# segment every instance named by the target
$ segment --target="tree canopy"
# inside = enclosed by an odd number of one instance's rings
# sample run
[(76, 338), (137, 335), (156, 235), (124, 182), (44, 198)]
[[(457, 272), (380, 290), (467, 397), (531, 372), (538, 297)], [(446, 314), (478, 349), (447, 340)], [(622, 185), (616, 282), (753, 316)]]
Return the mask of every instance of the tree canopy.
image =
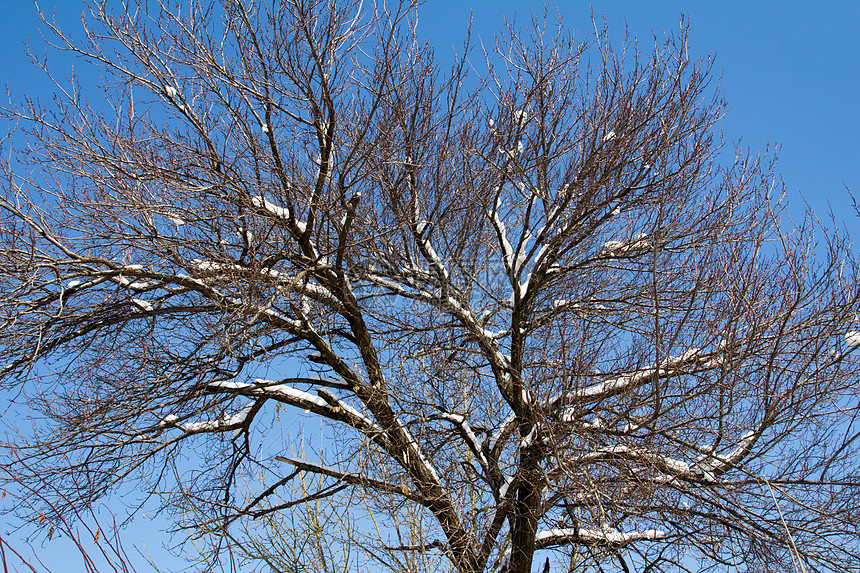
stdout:
[[(852, 326), (860, 309), (856, 262), (845, 238), (810, 215), (799, 224), (788, 221), (773, 158), (726, 150), (718, 131), (725, 105), (712, 81), (710, 61), (690, 61), (684, 31), (648, 46), (611, 43), (605, 28), (580, 36), (552, 17), (504, 30), (486, 51), (470, 45), (447, 71), (416, 34), (414, 4), (330, 0), (224, 1), (209, 3), (92, 3), (84, 38), (74, 39), (52, 26), (56, 43), (100, 71), (100, 89), (62, 80), (49, 105), (32, 98), (1, 110), (18, 128), (5, 143), (0, 211), (0, 385), (33, 423), (6, 443), (6, 469), (25, 483), (49, 479), (62, 493), (51, 506), (67, 513), (131, 482), (176, 508), (193, 534), (213, 534), (277, 571), (273, 547), (286, 541), (278, 520), (320, 510), (329, 521), (298, 520), (338, 547), (353, 546), (372, 566), (413, 572), (436, 558), (460, 573), (533, 571), (536, 551), (549, 550), (560, 571), (596, 571), (610, 564), (626, 570), (854, 571), (860, 569), (856, 503), (860, 328)], [(289, 565), (299, 571), (320, 556), (305, 554)]]

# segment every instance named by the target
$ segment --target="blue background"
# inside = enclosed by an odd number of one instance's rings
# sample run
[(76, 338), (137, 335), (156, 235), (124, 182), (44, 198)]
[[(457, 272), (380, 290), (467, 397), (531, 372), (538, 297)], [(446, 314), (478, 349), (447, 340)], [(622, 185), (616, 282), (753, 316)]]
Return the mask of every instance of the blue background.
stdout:
[[(755, 152), (778, 146), (778, 170), (785, 179), (792, 219), (801, 220), (807, 202), (827, 224), (832, 209), (836, 224), (858, 235), (860, 223), (852, 207), (849, 189), (860, 195), (858, 94), (860, 90), (860, 1), (805, 2), (780, 0), (684, 2), (672, 1), (621, 0), (586, 2), (548, 2), (549, 12), (561, 11), (566, 25), (583, 34), (593, 32), (591, 14), (606, 18), (611, 36), (620, 41), (627, 29), (645, 49), (651, 45), (652, 35), (678, 31), (683, 12), (690, 25), (689, 47), (693, 59), (715, 54), (715, 79), (730, 108), (721, 126), (729, 148), (734, 142)], [(501, 0), (430, 0), (421, 8), (418, 33), (434, 47), (441, 62), (448, 63), (455, 48), (459, 52), (470, 17), (473, 34), (489, 44), (508, 16), (526, 25), (532, 13), (542, 18), (544, 2)], [(0, 0), (0, 81), (7, 84), (12, 102), (20, 102), (24, 93), (48, 102), (54, 89), (26, 55), (24, 42), (29, 38), (33, 52), (41, 57), (45, 46), (32, 3), (26, 0)], [(174, 570), (159, 547), (168, 540), (157, 532), (159, 520), (138, 518), (124, 536), (128, 545), (143, 543), (165, 570)], [(33, 550), (57, 572), (84, 571), (72, 549), (61, 541), (45, 543), (34, 537)], [(72, 35), (80, 37), (82, 4), (77, 0), (46, 0), (40, 4), (48, 15), (55, 11), (56, 21)], [(85, 74), (86, 65), (63, 54), (49, 53), (49, 63), (58, 77), (67, 75), (73, 65)], [(0, 535), (5, 536), (9, 528), (0, 522)], [(144, 564), (138, 571), (149, 571)]]

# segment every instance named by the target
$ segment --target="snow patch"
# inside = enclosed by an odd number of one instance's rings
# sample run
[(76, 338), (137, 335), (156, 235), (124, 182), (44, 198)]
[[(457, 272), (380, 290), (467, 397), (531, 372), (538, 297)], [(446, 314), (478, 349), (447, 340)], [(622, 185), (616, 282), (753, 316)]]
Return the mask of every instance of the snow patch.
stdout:
[(252, 232), (247, 230), (243, 227), (239, 227), (236, 233), (236, 235), (246, 240), (248, 244), (252, 243), (254, 236)]
[(147, 312), (152, 311), (154, 307), (153, 307), (151, 303), (143, 299), (133, 298), (132, 302), (140, 309)]
[(253, 206), (262, 209), (275, 216), (282, 219), (289, 219), (290, 215), (289, 209), (277, 205), (267, 200), (261, 195), (251, 196), (251, 202)]
[(164, 216), (174, 224), (178, 227), (186, 224), (186, 221), (177, 214), (173, 213), (166, 213)]
[[(604, 244), (603, 251), (610, 253), (620, 254), (624, 254), (641, 251), (650, 248), (650, 244), (645, 233), (636, 234), (630, 241), (609, 241)], [(616, 210), (613, 211), (613, 215), (620, 213), (620, 208), (616, 207)]]
[(508, 491), (510, 486), (514, 479), (513, 475), (506, 478), (506, 482), (500, 487), (499, 492), (499, 497), (504, 498)]
[(647, 540), (652, 541), (665, 538), (668, 534), (664, 531), (652, 529), (639, 531), (621, 532), (611, 528), (598, 529), (572, 528), (546, 530), (537, 533), (535, 538), (536, 542), (545, 541), (551, 543), (555, 540), (560, 542), (572, 539), (578, 539), (588, 542), (600, 542), (621, 545), (636, 541)]
[(228, 390), (237, 390), (247, 388), (251, 385), (243, 383), (231, 381), (217, 381), (209, 383), (208, 387), (218, 388)]
[[(314, 405), (326, 409), (330, 406), (324, 399), (293, 387), (282, 384), (277, 385), (264, 388), (262, 393), (266, 395), (273, 395), (273, 397), (281, 396), (287, 399), (297, 400), (300, 402), (305, 402), (308, 404), (297, 404), (300, 406)], [(262, 385), (266, 384), (268, 381), (261, 379), (256, 379), (255, 383)]]
[[(244, 424), (248, 415), (253, 407), (254, 403), (248, 403), (238, 412), (232, 416), (224, 420), (224, 425), (228, 426)], [(239, 427), (232, 430), (232, 432), (234, 437), (238, 437), (242, 432), (243, 428)]]
[(184, 431), (189, 433), (194, 432), (198, 432), (213, 431), (219, 428), (219, 421), (202, 421), (200, 422), (193, 422), (181, 425), (181, 427)]
[(534, 426), (530, 432), (521, 440), (520, 444), (520, 448), (527, 448), (533, 443), (536, 430), (537, 426)]
[(497, 445), (498, 441), (506, 431), (509, 426), (514, 423), (515, 419), (515, 414), (511, 413), (493, 433), (487, 440), (487, 444), (488, 450), (493, 451)]

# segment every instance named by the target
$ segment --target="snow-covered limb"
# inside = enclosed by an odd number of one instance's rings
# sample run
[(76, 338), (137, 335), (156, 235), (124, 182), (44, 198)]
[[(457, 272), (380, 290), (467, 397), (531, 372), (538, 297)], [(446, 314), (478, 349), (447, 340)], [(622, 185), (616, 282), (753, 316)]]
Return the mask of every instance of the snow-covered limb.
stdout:
[[(312, 410), (316, 413), (329, 419), (339, 421), (381, 443), (385, 442), (384, 433), (377, 424), (358, 410), (328, 391), (316, 387), (317, 396), (290, 386), (280, 381), (274, 381), (257, 378), (253, 384), (230, 381), (221, 381), (210, 383), (208, 388), (233, 392), (247, 396), (269, 398), (308, 411)], [(347, 391), (348, 388), (344, 382), (316, 377), (291, 379), (295, 382), (302, 381), (312, 384), (318, 384)]]
[(429, 238), (422, 235), (423, 228), (422, 226), (422, 231), (417, 231), (418, 233), (417, 240), (418, 238), (421, 253), (427, 260), (430, 265), (439, 276), (439, 280), (446, 284), (447, 284), (449, 277), (449, 273), (444, 263), (435, 250)]
[(133, 297), (132, 301), (137, 308), (138, 309), (147, 312), (152, 311), (154, 308), (152, 304), (148, 301), (142, 299), (134, 298)]
[(514, 480), (514, 474), (506, 478), (504, 483), (501, 486), (498, 491), (499, 500), (500, 499), (504, 498), (507, 494), (510, 488), (510, 487)]
[(600, 430), (603, 426), (603, 419), (598, 415), (594, 415), (592, 421), (581, 420), (582, 413), (579, 407), (567, 407), (561, 412), (560, 421), (566, 423), (571, 423), (576, 425), (583, 430)]
[(520, 442), (520, 448), (526, 448), (530, 447), (533, 442), (538, 428), (536, 424), (531, 430)]
[(565, 466), (569, 465), (573, 466), (615, 459), (621, 459), (637, 463), (644, 467), (659, 471), (669, 477), (690, 480), (694, 480), (703, 478), (703, 473), (692, 468), (684, 461), (643, 449), (622, 445), (617, 445), (597, 449), (575, 458), (563, 461)]
[(406, 427), (406, 425), (401, 423), (400, 425), (406, 437), (409, 444), (408, 454), (411, 456), (417, 456), (417, 458), (421, 464), (434, 481), (435, 485), (440, 485), (441, 481), (437, 472), (432, 464), (426, 458), (423, 454), (422, 449), (412, 436)]
[(500, 441), (512, 433), (515, 426), (515, 413), (511, 413), (493, 433), (485, 439), (484, 444), (489, 452), (493, 452)]
[(182, 424), (178, 423), (178, 417), (172, 414), (165, 416), (157, 426), (160, 429), (168, 427), (175, 427), (180, 429), (187, 433), (220, 432), (233, 430), (234, 436), (238, 434), (254, 406), (254, 403), (248, 403), (236, 413), (228, 417), (217, 420), (209, 420), (194, 422), (190, 422)]
[(547, 547), (569, 543), (583, 543), (597, 545), (606, 545), (616, 547), (639, 541), (657, 541), (668, 537), (668, 533), (660, 530), (650, 529), (639, 531), (622, 532), (612, 528), (600, 529), (572, 528), (554, 529), (538, 532), (535, 538), (537, 548), (541, 549)]
[(261, 379), (256, 379), (254, 384), (261, 386), (256, 393), (261, 395), (279, 400), (302, 408), (306, 410), (310, 410), (314, 407), (321, 408), (325, 410), (329, 410), (329, 405), (324, 399), (293, 387), (284, 384), (266, 385), (272, 381)]
[(300, 292), (317, 301), (332, 307), (340, 306), (340, 301), (327, 289), (321, 285), (307, 281), (269, 267), (262, 267), (255, 269), (232, 262), (223, 262), (207, 261), (195, 258), (191, 260), (191, 264), (197, 271), (210, 275), (220, 273), (249, 273), (254, 272), (261, 277), (277, 281), (278, 287), (290, 292)]
[(478, 439), (465, 416), (453, 413), (444, 412), (440, 414), (441, 418), (452, 422), (458, 425), (462, 435), (466, 441), (469, 448), (476, 457), (486, 472), (488, 466), (487, 461), (481, 448), (481, 444)]
[(497, 204), (491, 213), (487, 213), (494, 226), (502, 251), (502, 256), (503, 264), (508, 275), (514, 277), (513, 269), (514, 261), (514, 249), (507, 236), (506, 226), (499, 216), (498, 211), (499, 205)]
[[(253, 384), (229, 381), (217, 381), (209, 384), (210, 388), (234, 392), (249, 396), (259, 396), (274, 399), (307, 410), (317, 407), (329, 410), (329, 405), (324, 399), (293, 387), (281, 382), (257, 378)], [(340, 382), (336, 387), (343, 386)], [(302, 379), (311, 382), (311, 379)]]
[[(705, 360), (705, 356), (701, 353), (700, 349), (691, 349), (678, 356), (668, 358), (658, 367), (648, 367), (611, 378), (579, 390), (567, 394), (575, 400), (599, 400), (639, 386), (659, 376), (663, 376), (678, 368), (700, 364)], [(703, 365), (710, 367), (715, 367), (719, 364), (714, 364), (710, 361)]]
[(696, 469), (700, 470), (710, 480), (721, 475), (734, 467), (744, 459), (750, 452), (752, 448), (761, 435), (761, 432), (749, 431), (738, 441), (734, 450), (728, 454), (724, 456), (712, 454), (706, 455), (702, 460), (695, 464)]
[(609, 255), (627, 255), (633, 253), (645, 251), (651, 247), (647, 234), (641, 233), (629, 240), (619, 241), (607, 241), (604, 245), (601, 251)]
[(270, 214), (277, 218), (284, 220), (288, 220), (290, 217), (290, 213), (289, 209), (277, 205), (267, 200), (262, 195), (257, 195), (250, 198), (253, 206)]
[(186, 221), (177, 214), (172, 212), (168, 212), (163, 215), (177, 227), (185, 225)]
[(226, 420), (224, 423), (234, 427), (233, 432), (234, 437), (240, 436), (242, 428), (248, 416), (254, 407), (254, 403), (248, 403), (238, 412)]
[(129, 289), (136, 290), (144, 290), (150, 288), (155, 284), (144, 280), (139, 280), (130, 283), (126, 285)]
[(239, 226), (236, 231), (236, 235), (243, 238), (244, 242), (249, 245), (253, 242), (254, 236), (252, 232), (241, 226)]
[(223, 428), (220, 421), (201, 421), (199, 422), (191, 422), (184, 424), (177, 424), (178, 427), (187, 433), (213, 432)]
[(377, 433), (382, 432), (375, 423), (353, 407), (331, 393), (321, 389), (317, 389), (318, 394), (331, 405), (334, 410), (340, 409), (352, 418), (350, 425), (366, 433), (372, 432)]
[(702, 480), (711, 482), (740, 463), (749, 454), (761, 433), (750, 431), (740, 439), (731, 453), (723, 456), (710, 453), (704, 454), (692, 465), (682, 460), (643, 449), (624, 445), (618, 445), (601, 448), (574, 458), (565, 460), (559, 470), (563, 467), (594, 463), (617, 459), (621, 459), (636, 463), (645, 468), (658, 471), (665, 474), (667, 480), (674, 479), (697, 481)]

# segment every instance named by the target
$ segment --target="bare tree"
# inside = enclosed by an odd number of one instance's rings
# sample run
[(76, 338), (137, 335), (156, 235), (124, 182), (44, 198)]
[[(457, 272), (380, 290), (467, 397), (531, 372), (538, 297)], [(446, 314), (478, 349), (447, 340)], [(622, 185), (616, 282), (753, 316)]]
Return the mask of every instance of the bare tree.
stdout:
[(684, 30), (649, 49), (613, 48), (603, 28), (582, 40), (551, 18), (504, 30), (491, 50), (469, 48), (444, 72), (417, 37), (412, 2), (284, 0), (260, 7), (248, 1), (134, 3), (111, 14), (103, 0), (92, 5), (83, 41), (75, 41), (47, 21), (58, 45), (98, 68), (104, 89), (84, 91), (75, 79), (57, 81), (58, 97), (47, 107), (32, 99), (2, 111), (19, 126), (6, 144), (0, 226), (3, 387), (21, 395), (35, 424), (7, 444), (38, 478), (48, 477), (65, 494), (52, 502), (68, 512), (130, 481), (194, 508), (184, 526), (199, 532), (218, 531), (252, 554), (279, 542), (265, 526), (307, 504), (328, 504), (338, 517), (327, 536), (345, 532), (366, 557), (392, 570), (411, 571), (440, 555), (458, 572), (531, 572), (536, 550), (552, 550), (559, 566), (573, 572), (619, 566), (624, 570), (860, 571), (856, 506), (858, 443), (857, 270), (845, 239), (810, 216), (799, 226), (786, 221), (772, 159), (740, 153), (731, 159), (717, 134), (723, 105), (711, 83), (710, 63), (689, 60)]

